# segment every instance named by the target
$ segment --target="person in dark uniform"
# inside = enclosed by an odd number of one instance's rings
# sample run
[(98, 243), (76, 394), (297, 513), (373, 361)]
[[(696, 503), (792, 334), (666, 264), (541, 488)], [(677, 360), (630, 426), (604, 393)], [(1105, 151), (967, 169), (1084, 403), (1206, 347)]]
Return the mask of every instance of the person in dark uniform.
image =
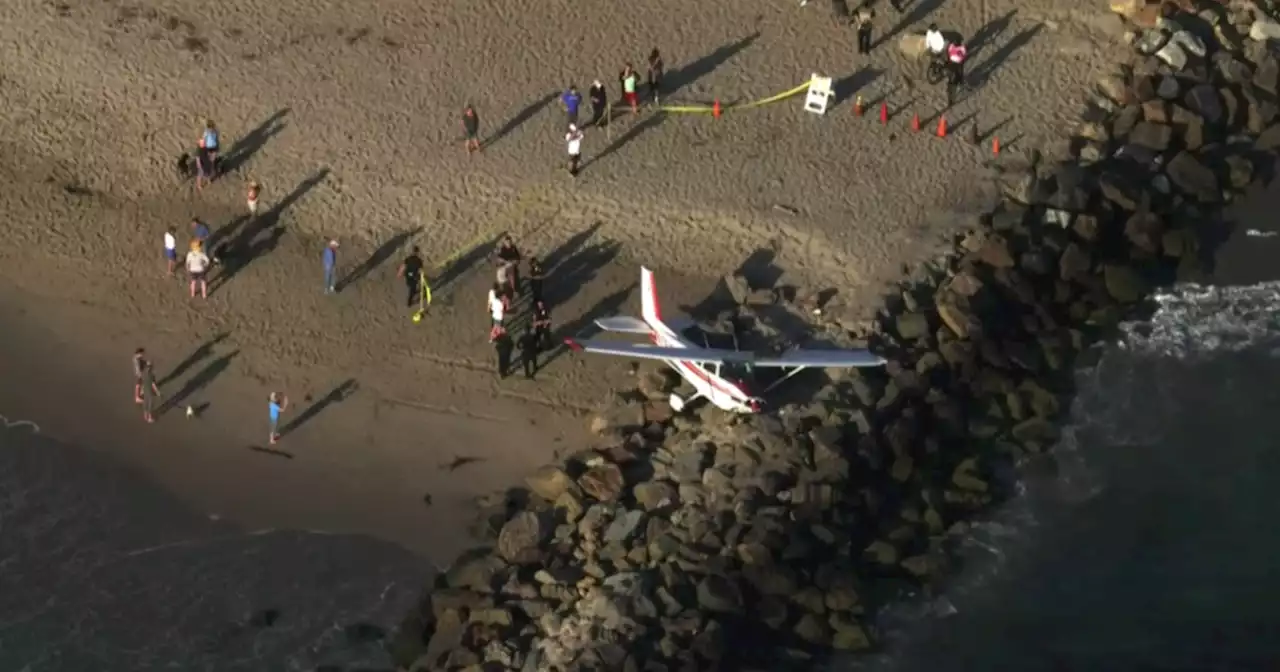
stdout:
[(521, 254), (510, 235), (506, 234), (502, 239), (495, 253), (497, 259), (497, 263), (508, 266), (509, 273), (508, 278), (510, 284), (509, 288), (513, 296), (518, 290), (519, 285), (518, 274), (518, 265), (521, 259)]
[(599, 80), (595, 80), (589, 89), (588, 96), (591, 108), (591, 118), (589, 125), (593, 127), (598, 127), (605, 118), (608, 102), (607, 90)]
[(530, 256), (528, 263), (528, 287), (531, 303), (540, 303), (543, 299), (542, 289), (544, 277), (544, 271), (540, 260), (535, 256)]
[(872, 31), (875, 14), (870, 2), (865, 0), (853, 14), (852, 21), (855, 27), (857, 39), (857, 54), (869, 54), (872, 43)]
[(509, 375), (513, 348), (512, 338), (504, 331), (494, 342), (497, 359), (498, 374), (500, 378), (505, 378)]
[(534, 303), (531, 322), (536, 340), (542, 348), (551, 348), (551, 319), (548, 308), (543, 301), (539, 300)]
[(539, 339), (532, 329), (528, 328), (524, 332), (519, 339), (518, 344), (522, 366), (527, 379), (533, 379), (537, 368), (537, 359), (540, 349)]
[(413, 246), (411, 252), (404, 260), (397, 271), (397, 276), (404, 279), (407, 289), (407, 306), (412, 307), (418, 302), (421, 294), (421, 284), (425, 265), (418, 246)]
[(650, 96), (655, 104), (660, 104), (660, 95), (665, 68), (663, 60), (658, 49), (654, 48), (648, 58), (648, 71), (647, 76), (648, 92)]

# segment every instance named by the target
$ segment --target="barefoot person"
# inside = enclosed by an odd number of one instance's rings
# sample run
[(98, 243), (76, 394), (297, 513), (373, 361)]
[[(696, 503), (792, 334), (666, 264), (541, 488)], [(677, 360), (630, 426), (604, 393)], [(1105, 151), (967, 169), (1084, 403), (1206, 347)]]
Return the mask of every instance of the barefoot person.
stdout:
[(210, 264), (210, 259), (204, 252), (200, 241), (196, 240), (191, 243), (190, 250), (187, 254), (185, 264), (190, 280), (190, 297), (195, 298), (197, 286), (199, 287), (202, 299), (207, 299), (207, 274)]
[(415, 245), (397, 270), (397, 276), (405, 281), (407, 290), (407, 306), (412, 307), (419, 302), (422, 292), (422, 281), (425, 264), (421, 256), (419, 248)]
[(288, 398), (282, 394), (273, 391), (269, 396), (269, 425), (270, 429), (269, 440), (269, 444), (274, 445), (280, 440), (279, 427), (279, 422), (281, 414), (287, 410), (288, 404)]
[(465, 135), (465, 148), (469, 155), (475, 152), (481, 151), (481, 146), (478, 138), (479, 128), (479, 120), (477, 114), (472, 105), (467, 105), (464, 110), (462, 119)]
[(135, 376), (134, 399), (135, 404), (142, 404), (144, 400), (143, 398), (144, 386), (144, 372), (151, 365), (146, 356), (145, 349), (140, 347), (135, 350), (133, 357), (133, 369)]
[(173, 278), (177, 261), (176, 242), (176, 230), (174, 226), (169, 226), (164, 234), (164, 254), (167, 261), (167, 276)]
[(139, 402), (143, 408), (143, 418), (146, 423), (154, 423), (153, 413), (156, 399), (160, 393), (154, 377), (154, 370), (151, 362), (143, 359), (140, 382), (141, 396)]
[(599, 80), (595, 80), (589, 89), (588, 96), (590, 102), (592, 115), (589, 125), (593, 127), (598, 127), (604, 118), (608, 105), (608, 97), (606, 88)]

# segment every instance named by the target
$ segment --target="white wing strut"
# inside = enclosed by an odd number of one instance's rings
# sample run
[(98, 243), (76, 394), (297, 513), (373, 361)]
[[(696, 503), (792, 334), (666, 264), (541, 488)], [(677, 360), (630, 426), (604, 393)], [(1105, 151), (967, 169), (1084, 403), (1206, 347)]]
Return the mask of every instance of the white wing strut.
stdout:
[(727, 361), (743, 361), (742, 354), (733, 351), (709, 349), (658, 347), (649, 345), (608, 342), (593, 340), (585, 340), (565, 339), (566, 345), (576, 351), (641, 359), (686, 361), (700, 363), (719, 363)]
[(754, 366), (765, 368), (827, 368), (872, 367), (885, 365), (886, 360), (866, 350), (795, 350), (778, 356), (753, 358), (748, 361)]

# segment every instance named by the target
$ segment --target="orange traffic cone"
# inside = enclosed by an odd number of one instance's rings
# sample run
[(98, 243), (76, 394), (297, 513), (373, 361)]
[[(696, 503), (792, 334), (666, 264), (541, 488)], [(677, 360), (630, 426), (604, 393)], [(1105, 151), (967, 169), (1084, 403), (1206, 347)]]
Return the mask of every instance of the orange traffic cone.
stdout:
[(882, 103), (880, 114), (880, 121), (882, 125), (887, 125), (888, 119), (888, 112), (887, 103)]
[(919, 131), (921, 127), (920, 119), (917, 112), (913, 117), (911, 125), (911, 130), (915, 132)]
[(937, 137), (941, 138), (945, 138), (947, 135), (947, 125), (946, 121), (945, 116), (941, 116), (937, 128), (936, 133)]
[(717, 97), (714, 101), (712, 112), (713, 114), (713, 118), (717, 119), (721, 118), (722, 110), (720, 102)]
[(992, 152), (993, 156), (998, 156), (1000, 152), (1000, 142), (997, 135), (996, 137), (993, 137), (992, 148)]
[(862, 116), (864, 112), (863, 101), (862, 97), (860, 95), (856, 97), (853, 110), (856, 116)]

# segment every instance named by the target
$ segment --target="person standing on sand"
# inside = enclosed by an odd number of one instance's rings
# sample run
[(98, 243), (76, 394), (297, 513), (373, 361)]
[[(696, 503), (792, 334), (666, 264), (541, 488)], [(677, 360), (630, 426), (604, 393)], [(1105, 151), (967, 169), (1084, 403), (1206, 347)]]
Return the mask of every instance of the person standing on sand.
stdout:
[(207, 120), (199, 142), (199, 148), (197, 164), (197, 179), (196, 183), (197, 189), (201, 189), (205, 180), (212, 182), (216, 176), (216, 165), (220, 144), (220, 137), (213, 120)]
[[(146, 372), (151, 366), (150, 361), (146, 358), (145, 349), (140, 347), (135, 350), (133, 358), (133, 368), (135, 376), (134, 401), (137, 405), (144, 403), (145, 382)], [(154, 393), (158, 395), (158, 388), (155, 388), (154, 378), (150, 383)]]
[(569, 158), (568, 171), (571, 176), (576, 177), (579, 171), (581, 155), (581, 145), (583, 134), (575, 125), (571, 124), (565, 137), (567, 145), (567, 149)]
[(544, 271), (540, 260), (535, 256), (531, 256), (528, 263), (529, 265), (528, 288), (531, 302), (537, 303), (542, 301), (542, 291), (544, 276)]
[(481, 152), (481, 145), (478, 138), (479, 128), (479, 121), (478, 116), (472, 105), (468, 104), (465, 108), (462, 116), (462, 120), (465, 134), (465, 141), (464, 146), (469, 156), (474, 152)]
[(648, 60), (647, 85), (649, 94), (655, 104), (660, 104), (660, 93), (664, 72), (664, 63), (659, 51), (656, 47), (651, 51)]
[(487, 299), (487, 308), (491, 318), (491, 329), (489, 335), (489, 342), (494, 343), (505, 334), (504, 323), (506, 308), (506, 301), (503, 295), (505, 288), (499, 284), (495, 283), (494, 287), (489, 291)]
[(193, 218), (191, 225), (193, 238), (193, 242), (197, 242), (203, 247), (207, 247), (211, 233), (209, 227), (199, 219)]
[(411, 252), (404, 260), (397, 271), (397, 277), (404, 279), (408, 291), (407, 296), (407, 307), (413, 307), (421, 295), (422, 291), (422, 275), (425, 265), (421, 257), (419, 246), (412, 246)]
[(560, 101), (566, 116), (566, 122), (569, 127), (574, 127), (578, 122), (580, 108), (583, 98), (573, 83), (568, 88), (562, 95)]
[(638, 76), (631, 63), (626, 63), (624, 69), (621, 73), (619, 78), (621, 82), (624, 100), (631, 108), (633, 115), (638, 114), (638, 98), (637, 93), (638, 81)]
[(598, 127), (605, 116), (608, 105), (608, 101), (607, 90), (599, 80), (595, 80), (589, 89), (588, 95), (592, 111), (592, 117), (588, 125), (594, 127)]
[(253, 217), (257, 215), (261, 185), (255, 181), (251, 181), (248, 186), (246, 201), (250, 216)]
[(874, 16), (874, 11), (869, 0), (865, 0), (854, 12), (852, 18), (855, 27), (857, 39), (857, 53), (861, 55), (870, 54), (872, 43), (872, 32)]
[(153, 364), (145, 359), (142, 366), (140, 387), (142, 393), (139, 402), (143, 408), (143, 418), (146, 423), (154, 423), (153, 413), (156, 399), (160, 393), (154, 377)]
[(519, 249), (515, 244), (510, 234), (505, 234), (495, 252), (496, 261), (500, 268), (505, 266), (507, 278), (506, 282), (512, 295), (519, 291), (519, 263), (522, 257)]
[(520, 351), (520, 358), (526, 379), (533, 380), (537, 367), (537, 359), (539, 352), (539, 346), (537, 338), (531, 329), (526, 329), (519, 339), (517, 345)]
[(190, 297), (195, 298), (197, 285), (200, 289), (201, 297), (207, 300), (207, 274), (210, 264), (210, 259), (204, 252), (201, 243), (197, 240), (193, 240), (190, 246), (190, 251), (186, 254), (185, 264), (190, 280)]
[(282, 394), (273, 391), (269, 396), (269, 444), (274, 445), (280, 440), (279, 427), (280, 415), (288, 409), (288, 398)]
[(322, 261), (324, 269), (325, 294), (336, 294), (335, 278), (337, 259), (337, 251), (339, 244), (336, 239), (330, 239), (322, 254)]
[(504, 332), (494, 340), (494, 345), (497, 358), (497, 365), (499, 378), (504, 379), (509, 375), (511, 363), (511, 358), (513, 347), (512, 339)]
[(170, 225), (164, 234), (164, 254), (167, 261), (167, 273), (168, 277), (173, 278), (177, 262), (176, 243), (176, 228)]
[(541, 347), (550, 349), (551, 345), (551, 318), (548, 306), (541, 300), (537, 300), (533, 306), (531, 324), (535, 338)]

